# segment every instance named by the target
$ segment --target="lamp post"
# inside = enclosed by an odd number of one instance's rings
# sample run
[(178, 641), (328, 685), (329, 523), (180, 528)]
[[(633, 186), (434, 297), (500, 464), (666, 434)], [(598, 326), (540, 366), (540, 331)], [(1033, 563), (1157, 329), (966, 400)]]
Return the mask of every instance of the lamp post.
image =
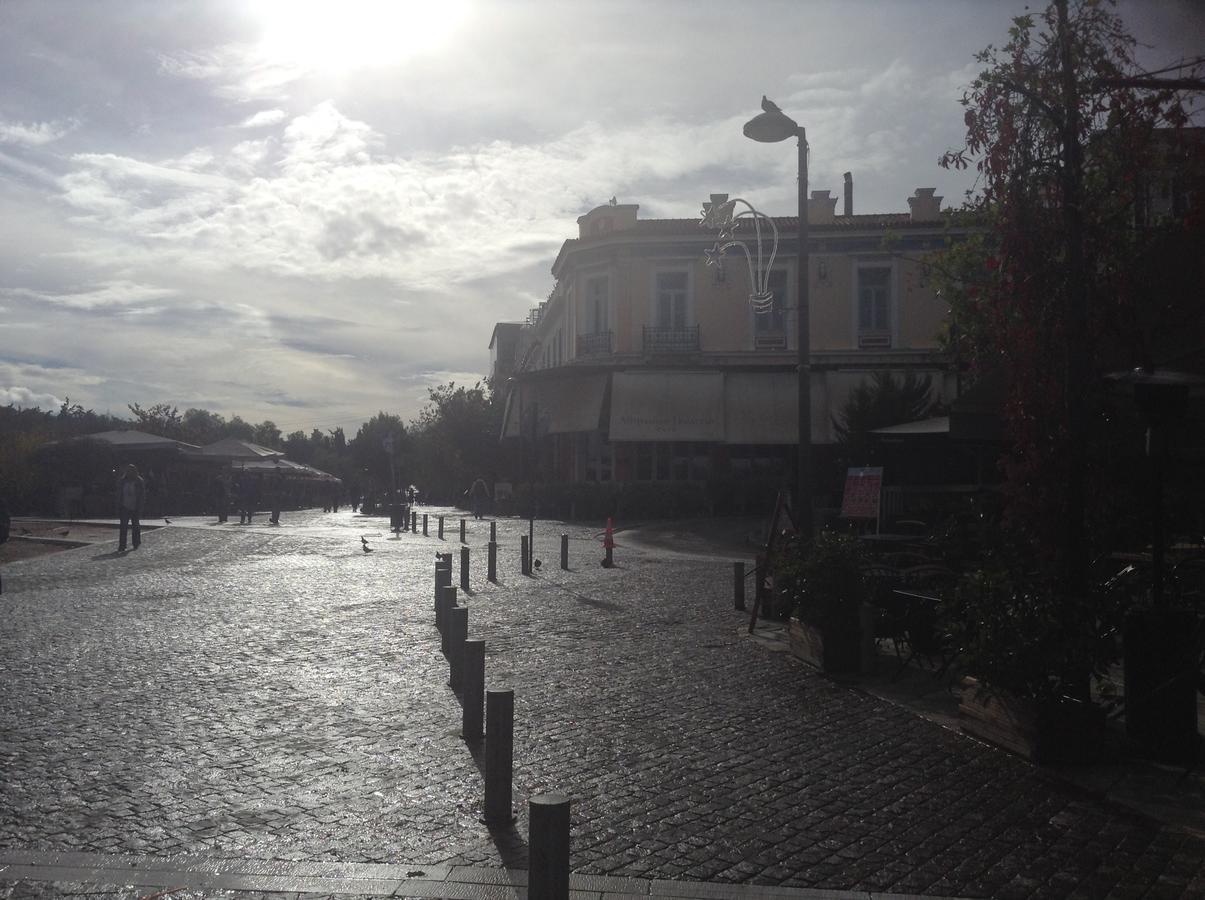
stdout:
[(808, 188), (808, 148), (805, 129), (781, 111), (777, 105), (762, 96), (762, 111), (743, 126), (743, 135), (758, 142), (777, 143), (796, 136), (798, 144), (798, 220), (797, 305), (798, 404), (798, 439), (795, 508), (801, 538), (810, 542), (813, 528), (813, 500), (811, 470), (810, 346), (808, 220), (807, 196)]

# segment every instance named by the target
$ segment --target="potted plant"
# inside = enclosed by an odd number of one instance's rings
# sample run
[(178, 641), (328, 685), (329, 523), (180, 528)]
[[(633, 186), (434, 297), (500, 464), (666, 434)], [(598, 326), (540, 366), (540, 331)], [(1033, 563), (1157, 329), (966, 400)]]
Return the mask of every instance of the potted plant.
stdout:
[(1054, 585), (1001, 568), (982, 569), (962, 578), (943, 614), (943, 625), (955, 644), (965, 676), (959, 709), (962, 730), (1040, 763), (1090, 762), (1100, 758), (1106, 713), (1087, 696), (1091, 676), (1100, 675), (1116, 655), (1116, 629), (1102, 611), (1106, 606), (1099, 597), (1076, 600), (1062, 595)]
[(861, 667), (862, 647), (861, 605), (867, 596), (867, 587), (861, 571), (865, 559), (864, 550), (855, 536), (824, 530), (817, 534), (810, 546), (803, 548), (793, 542), (784, 547), (774, 568), (776, 593), (780, 604), (791, 611), (789, 630), (791, 653), (831, 674), (855, 672)]

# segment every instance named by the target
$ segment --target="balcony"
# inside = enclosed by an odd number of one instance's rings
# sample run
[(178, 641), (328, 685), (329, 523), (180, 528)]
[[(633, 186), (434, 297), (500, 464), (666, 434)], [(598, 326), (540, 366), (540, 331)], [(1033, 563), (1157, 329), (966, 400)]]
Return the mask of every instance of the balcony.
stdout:
[(785, 332), (762, 332), (754, 334), (754, 350), (761, 351), (782, 351), (787, 349), (787, 340)]
[(576, 357), (607, 355), (612, 354), (612, 331), (604, 331), (591, 334), (576, 335)]
[(643, 351), (649, 354), (698, 352), (700, 348), (699, 326), (692, 326), (675, 328), (644, 326), (643, 331)]

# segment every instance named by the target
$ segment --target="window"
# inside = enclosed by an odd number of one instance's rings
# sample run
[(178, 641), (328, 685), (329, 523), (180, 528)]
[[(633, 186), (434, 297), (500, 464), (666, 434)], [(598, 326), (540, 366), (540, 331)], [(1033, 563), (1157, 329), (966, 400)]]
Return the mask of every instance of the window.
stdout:
[(663, 272), (656, 274), (655, 318), (655, 327), (667, 329), (685, 329), (687, 325), (687, 272)]
[(860, 333), (872, 332), (889, 333), (891, 329), (891, 267), (867, 267), (858, 269), (858, 329)]
[(773, 295), (773, 306), (768, 312), (754, 314), (754, 329), (756, 334), (782, 334), (785, 329), (785, 310), (788, 296), (787, 271), (779, 269), (770, 271), (767, 281), (767, 286)]
[(599, 334), (609, 331), (609, 278), (604, 275), (587, 278), (585, 294), (586, 300), (585, 317), (582, 334)]
[(857, 345), (863, 349), (886, 349), (892, 347), (892, 279), (893, 271), (890, 266), (866, 266), (857, 268)]

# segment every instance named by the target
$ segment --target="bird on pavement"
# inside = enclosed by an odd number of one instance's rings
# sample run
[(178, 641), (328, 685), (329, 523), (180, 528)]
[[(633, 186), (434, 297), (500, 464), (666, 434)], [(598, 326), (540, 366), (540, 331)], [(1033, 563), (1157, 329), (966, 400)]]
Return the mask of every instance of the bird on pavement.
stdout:
[(766, 112), (781, 112), (780, 108), (777, 104), (770, 100), (764, 95), (761, 102), (761, 108)]
[(172, 524), (170, 519), (166, 517), (164, 517), (164, 522), (169, 525)]
[(541, 568), (542, 562), (540, 559), (535, 559), (533, 562), (533, 566), (535, 570), (539, 570)]
[(373, 548), (369, 547), (367, 538), (362, 536), (361, 539), (362, 544), (362, 548), (365, 553), (373, 552)]

